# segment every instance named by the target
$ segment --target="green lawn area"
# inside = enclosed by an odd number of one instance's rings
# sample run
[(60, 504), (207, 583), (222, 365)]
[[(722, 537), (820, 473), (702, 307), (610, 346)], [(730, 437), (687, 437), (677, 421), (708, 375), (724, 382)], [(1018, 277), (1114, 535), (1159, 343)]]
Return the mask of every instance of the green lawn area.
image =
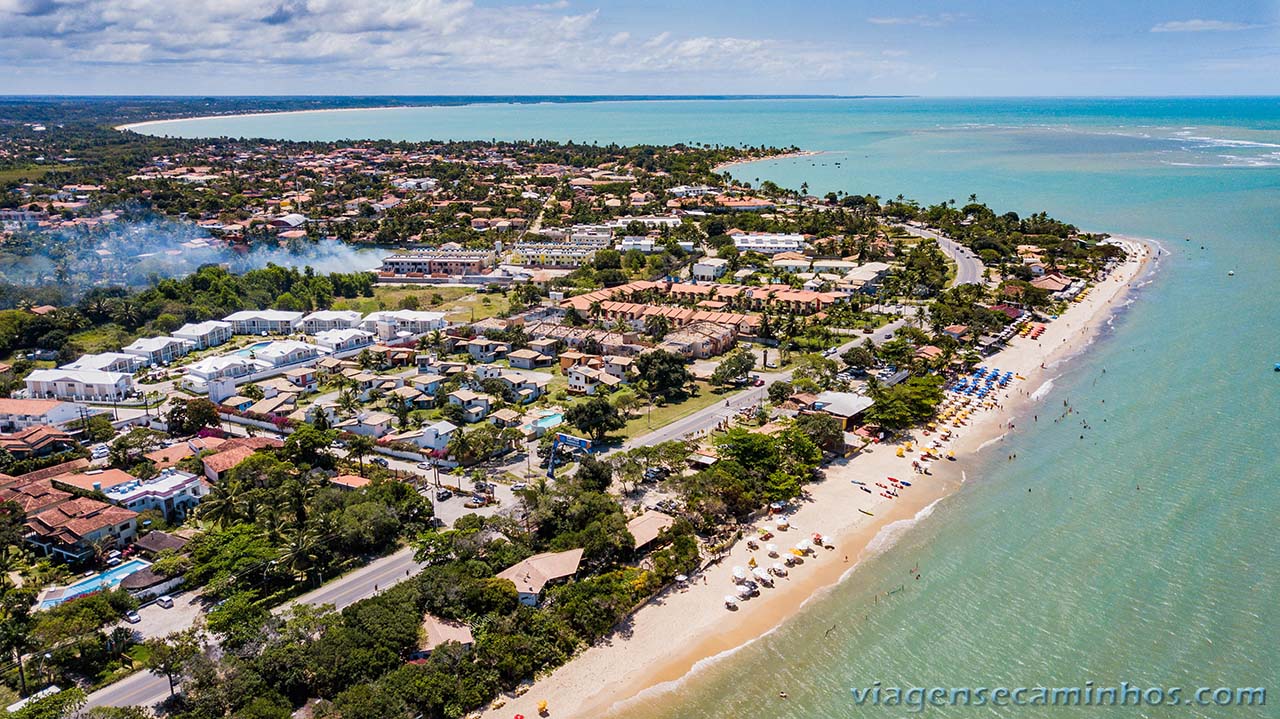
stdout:
[(475, 321), (492, 317), (509, 310), (509, 303), (503, 295), (478, 292), (476, 288), (464, 287), (443, 287), (424, 285), (420, 286), (376, 286), (373, 298), (339, 299), (334, 302), (333, 309), (355, 310), (365, 314), (376, 311), (397, 309), (404, 298), (417, 297), (420, 309), (426, 311), (445, 311), (448, 319), (456, 321)]
[(55, 170), (63, 171), (77, 168), (79, 166), (69, 165), (64, 166), (54, 167), (33, 166), (22, 168), (13, 168), (0, 170), (0, 183), (5, 183), (13, 181), (36, 181), (41, 179), (47, 174)]
[(640, 410), (641, 414), (630, 420), (619, 434), (610, 435), (630, 439), (660, 428), (692, 413), (723, 401), (741, 389), (736, 389), (720, 393), (715, 392), (707, 382), (698, 381), (698, 395), (691, 396), (682, 402), (653, 407), (651, 414), (647, 406)]
[(115, 350), (132, 342), (135, 337), (121, 326), (115, 323), (110, 323), (72, 334), (69, 339), (83, 348), (86, 353), (97, 353)]

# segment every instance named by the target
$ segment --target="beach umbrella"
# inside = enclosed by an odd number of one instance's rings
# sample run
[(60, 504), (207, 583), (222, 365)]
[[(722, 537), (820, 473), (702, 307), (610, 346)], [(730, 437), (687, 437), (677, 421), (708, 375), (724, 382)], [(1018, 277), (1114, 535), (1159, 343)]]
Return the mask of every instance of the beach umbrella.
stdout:
[(688, 576), (681, 574), (675, 577), (675, 581), (683, 583), (688, 581)]
[[(738, 599), (736, 596), (730, 595), (725, 595), (724, 600), (725, 604), (729, 606), (736, 606)], [(517, 719), (524, 719), (521, 717), (517, 717)]]
[(774, 562), (772, 566), (772, 570), (775, 575), (784, 576), (787, 574), (786, 567), (781, 563)]
[(744, 568), (740, 566), (734, 566), (732, 569), (732, 573), (735, 580), (742, 580), (746, 578), (746, 572)]
[(768, 544), (766, 547), (767, 553), (768, 551), (769, 556), (776, 556), (778, 552), (778, 548), (776, 544)]
[(766, 571), (761, 568), (755, 568), (752, 573), (756, 578), (767, 584), (772, 584), (772, 581)]
[(798, 557), (802, 557), (805, 556), (804, 552), (794, 548), (788, 551), (792, 554)]
[(753, 569), (757, 567), (757, 563), (754, 557), (755, 556), (749, 557), (748, 566)]
[(742, 598), (748, 598), (751, 594), (751, 589), (746, 586), (740, 586), (737, 592), (738, 596)]
[(812, 543), (808, 540), (802, 540), (796, 544), (795, 548), (803, 553), (809, 551), (812, 547)]

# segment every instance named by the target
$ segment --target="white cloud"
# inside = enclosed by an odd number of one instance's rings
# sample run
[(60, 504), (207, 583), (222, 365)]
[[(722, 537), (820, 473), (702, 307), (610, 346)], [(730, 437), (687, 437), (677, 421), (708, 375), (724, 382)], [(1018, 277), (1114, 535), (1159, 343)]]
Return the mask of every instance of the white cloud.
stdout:
[(878, 25), (905, 25), (925, 27), (939, 27), (950, 24), (962, 18), (961, 14), (944, 13), (936, 15), (919, 14), (910, 16), (869, 17), (866, 22)]
[(820, 87), (866, 93), (866, 80), (880, 78), (909, 83), (933, 76), (930, 69), (901, 59), (892, 50), (875, 58), (836, 45), (713, 35), (690, 36), (676, 31), (618, 31), (599, 27), (600, 10), (574, 12), (567, 1), (496, 7), (463, 0), (141, 0), (0, 0), (0, 65), (14, 70), (1, 86), (12, 92), (23, 86), (13, 80), (53, 67), (71, 77), (89, 78), (92, 67), (101, 66), (101, 77), (137, 77), (136, 84), (97, 87), (92, 79), (79, 79), (85, 90), (157, 92), (161, 75), (188, 92), (201, 93), (209, 86), (240, 92), (312, 92), (348, 88), (370, 93), (517, 92), (600, 92), (606, 90), (696, 92), (807, 92)]
[(1196, 19), (1191, 20), (1162, 22), (1152, 27), (1150, 32), (1157, 33), (1180, 32), (1198, 32), (1235, 31), (1251, 29), (1259, 27), (1258, 25), (1231, 21)]

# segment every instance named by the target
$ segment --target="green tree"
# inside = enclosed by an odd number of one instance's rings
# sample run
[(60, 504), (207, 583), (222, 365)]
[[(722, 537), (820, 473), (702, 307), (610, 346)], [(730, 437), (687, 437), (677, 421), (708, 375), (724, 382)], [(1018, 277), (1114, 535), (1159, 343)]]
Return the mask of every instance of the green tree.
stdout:
[(330, 448), (331, 443), (337, 438), (336, 430), (322, 430), (307, 424), (301, 424), (285, 441), (280, 455), (286, 460), (300, 467), (313, 467), (330, 468), (333, 464), (333, 458)]
[(639, 355), (635, 363), (639, 386), (652, 396), (668, 401), (677, 401), (687, 396), (687, 385), (694, 380), (683, 358), (673, 353), (663, 350), (656, 350)]
[(610, 431), (622, 429), (627, 424), (616, 407), (611, 404), (606, 397), (596, 396), (570, 407), (564, 414), (564, 421), (597, 441), (603, 440)]
[(201, 651), (194, 630), (187, 630), (171, 633), (167, 636), (149, 639), (144, 642), (147, 649), (145, 664), (148, 670), (153, 674), (164, 677), (168, 680), (171, 696), (175, 695), (178, 681), (184, 674), (189, 664)]
[(722, 386), (746, 377), (755, 366), (756, 360), (755, 354), (745, 348), (739, 348), (730, 354), (717, 365), (710, 378), (710, 384), (717, 386)]
[(360, 474), (364, 476), (364, 458), (372, 453), (376, 444), (374, 439), (366, 435), (353, 435), (347, 442), (346, 448), (349, 456), (356, 458), (359, 464)]
[(767, 388), (767, 392), (770, 402), (776, 405), (783, 404), (793, 393), (793, 387), (791, 383), (784, 380), (779, 380), (771, 383)]

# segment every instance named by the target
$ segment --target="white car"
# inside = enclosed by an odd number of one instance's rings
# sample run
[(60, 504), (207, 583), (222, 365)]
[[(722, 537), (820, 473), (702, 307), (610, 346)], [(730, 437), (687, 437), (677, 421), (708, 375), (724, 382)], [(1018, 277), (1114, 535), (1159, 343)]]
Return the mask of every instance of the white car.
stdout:
[(528, 488), (528, 484), (524, 482), (519, 482), (512, 485), (512, 490), (517, 492), (526, 490)]
[(163, 608), (167, 609), (172, 608), (174, 604), (172, 598), (167, 595), (163, 595), (157, 598), (156, 603)]

